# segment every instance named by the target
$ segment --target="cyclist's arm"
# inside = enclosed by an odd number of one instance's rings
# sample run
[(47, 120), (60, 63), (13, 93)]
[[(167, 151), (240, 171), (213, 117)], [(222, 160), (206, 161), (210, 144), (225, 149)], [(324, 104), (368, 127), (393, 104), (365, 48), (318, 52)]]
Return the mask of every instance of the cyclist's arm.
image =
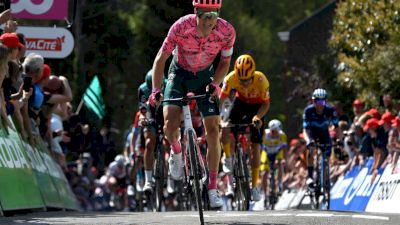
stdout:
[(269, 82), (267, 78), (266, 79), (266, 75), (260, 72), (258, 72), (264, 76), (258, 78), (258, 84), (261, 91), (262, 95), (261, 97), (263, 101), (262, 104), (258, 110), (257, 115), (260, 118), (264, 117), (267, 113), (269, 111), (270, 105), (270, 99), (269, 86)]
[(220, 60), (218, 65), (215, 71), (214, 78), (213, 82), (214, 81), (217, 84), (223, 83), (222, 82), (224, 78), (228, 72), (230, 64), (231, 59), (229, 58), (225, 58), (227, 59)]
[(257, 116), (260, 118), (264, 117), (267, 113), (269, 111), (270, 105), (269, 101), (267, 102), (262, 103), (262, 104), (259, 109), (257, 113)]
[(233, 71), (227, 75), (224, 79), (223, 81), (223, 85), (219, 96), (220, 101), (219, 102), (220, 106), (219, 107), (222, 111), (223, 104), (227, 97), (229, 97), (229, 93), (230, 93), (232, 89), (232, 85), (230, 83), (230, 77), (234, 76), (234, 71)]
[(160, 49), (155, 59), (153, 66), (152, 84), (152, 88), (160, 88), (160, 90), (163, 83), (163, 75), (165, 67), (166, 62), (169, 57), (172, 54), (164, 52)]
[(303, 113), (303, 135), (305, 140), (307, 144), (312, 140), (311, 129), (310, 123), (311, 123), (308, 113), (307, 108), (306, 108)]

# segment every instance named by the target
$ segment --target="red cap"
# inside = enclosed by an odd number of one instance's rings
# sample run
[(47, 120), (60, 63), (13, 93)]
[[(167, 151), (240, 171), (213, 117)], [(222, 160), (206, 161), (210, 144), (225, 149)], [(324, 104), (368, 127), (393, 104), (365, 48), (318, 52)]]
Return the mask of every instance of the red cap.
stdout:
[(391, 121), (392, 123), (392, 127), (399, 127), (400, 125), (400, 117), (398, 116), (397, 116)]
[(39, 83), (45, 79), (50, 76), (51, 73), (51, 69), (49, 65), (45, 64), (43, 66), (43, 70), (41, 75), (39, 79), (35, 82), (38, 83)]
[(389, 124), (391, 123), (391, 122), (394, 118), (394, 117), (391, 112), (385, 112), (382, 116), (380, 122), (379, 120), (379, 125), (381, 125), (385, 123), (385, 122)]
[(378, 120), (380, 119), (381, 115), (378, 111), (377, 109), (373, 108), (372, 108), (366, 113), (372, 116), (374, 118)]
[(14, 33), (5, 33), (0, 36), (0, 40), (2, 43), (4, 45), (8, 47), (18, 47), (25, 48), (25, 46), (19, 42), (19, 40), (18, 36)]
[(379, 127), (379, 123), (378, 119), (374, 118), (370, 118), (366, 123), (363, 128), (363, 129), (366, 133), (370, 127), (371, 128), (375, 129)]
[(355, 99), (352, 104), (354, 106), (364, 106), (364, 103), (359, 99)]

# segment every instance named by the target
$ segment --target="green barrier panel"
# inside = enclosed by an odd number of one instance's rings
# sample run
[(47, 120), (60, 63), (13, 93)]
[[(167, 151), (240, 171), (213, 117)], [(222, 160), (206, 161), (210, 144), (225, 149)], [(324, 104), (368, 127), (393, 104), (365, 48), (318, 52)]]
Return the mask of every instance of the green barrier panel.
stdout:
[(47, 166), (52, 182), (54, 186), (58, 192), (59, 196), (59, 204), (64, 208), (74, 210), (78, 210), (78, 203), (76, 198), (70, 187), (68, 182), (61, 168), (53, 159), (50, 155), (48, 149), (44, 144), (44, 141), (38, 147), (41, 157), (44, 162), (43, 163)]
[(0, 188), (0, 201), (3, 210), (30, 209), (31, 208), (43, 208), (45, 207), (39, 190), (37, 181), (28, 157), (23, 149), (19, 148), (16, 140), (8, 138), (8, 136), (3, 129), (0, 129)]
[(78, 210), (78, 203), (76, 198), (70, 187), (66, 178), (59, 165), (53, 159), (50, 155), (43, 141), (38, 144), (37, 148), (33, 149), (29, 144), (25, 143), (15, 131), (8, 129), (9, 133), (2, 128), (0, 123), (0, 177), (2, 178), (0, 182), (0, 210), (10, 210), (25, 209), (50, 207), (57, 208), (64, 208), (74, 210)]
[(20, 146), (24, 147), (21, 149), (26, 149), (28, 156), (31, 160), (31, 164), (33, 168), (39, 186), (38, 186), (42, 196), (44, 202), (47, 207), (59, 208), (63, 208), (63, 205), (61, 201), (59, 193), (57, 189), (51, 176), (51, 173), (46, 162), (43, 159), (42, 153), (37, 149), (33, 150), (30, 145), (23, 143), (25, 142), (20, 142)]

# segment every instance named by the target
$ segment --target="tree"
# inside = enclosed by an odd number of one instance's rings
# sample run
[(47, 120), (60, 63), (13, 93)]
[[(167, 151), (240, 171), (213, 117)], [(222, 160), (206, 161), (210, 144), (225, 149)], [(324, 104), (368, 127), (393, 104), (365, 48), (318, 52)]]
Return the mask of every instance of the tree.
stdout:
[(339, 1), (330, 44), (331, 47), (337, 55), (338, 82), (344, 87), (352, 89), (364, 99), (371, 104), (377, 104), (379, 100), (378, 96), (388, 92), (394, 96), (398, 96), (398, 91), (400, 79), (400, 69), (398, 64), (399, 54), (399, 50), (398, 46), (399, 42), (400, 5), (398, 1), (386, 0), (371, 0), (357, 1), (354, 0), (350, 1)]

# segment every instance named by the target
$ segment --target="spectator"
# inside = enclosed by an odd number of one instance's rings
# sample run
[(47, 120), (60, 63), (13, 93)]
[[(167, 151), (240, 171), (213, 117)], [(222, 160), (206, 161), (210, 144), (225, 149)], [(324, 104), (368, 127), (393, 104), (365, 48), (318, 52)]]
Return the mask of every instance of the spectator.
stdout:
[(39, 114), (40, 120), (39, 129), (42, 136), (47, 142), (51, 152), (52, 151), (55, 150), (51, 148), (52, 138), (52, 133), (49, 125), (53, 113), (56, 108), (61, 104), (63, 104), (72, 101), (72, 92), (67, 79), (63, 76), (58, 77), (56, 76), (50, 76), (51, 72), (51, 68), (45, 63), (43, 73), (40, 79), (35, 82), (39, 84), (43, 91), (44, 96), (43, 103), (41, 107), (41, 111)]
[(5, 24), (4, 27), (4, 33), (12, 33), (16, 32), (18, 25), (17, 21), (9, 19)]
[(364, 111), (364, 103), (359, 99), (355, 99), (352, 104), (352, 108), (354, 116), (353, 120), (353, 124), (355, 124), (359, 122), (359, 119), (362, 115)]
[(371, 109), (364, 113), (362, 115), (359, 119), (360, 120), (358, 120), (361, 126), (364, 126), (368, 119), (369, 120), (370, 118), (374, 118), (378, 120), (380, 119), (381, 115), (377, 109), (375, 108), (371, 108)]
[[(2, 87), (3, 82), (6, 77), (8, 73), (8, 48), (4, 45), (0, 44), (0, 86)], [(0, 105), (1, 121), (4, 127), (8, 127), (12, 129), (14, 129), (9, 119), (8, 119), (5, 105), (6, 105), (3, 91), (1, 91), (0, 94)]]
[(30, 53), (25, 59), (22, 65), (24, 69), (25, 75), (31, 77), (33, 82), (32, 87), (32, 94), (29, 99), (27, 105), (24, 105), (22, 113), (23, 118), (24, 122), (24, 126), (28, 135), (28, 141), (33, 147), (36, 144), (35, 135), (39, 135), (39, 131), (37, 126), (38, 114), (41, 106), (43, 102), (44, 95), (39, 85), (35, 83), (41, 77), (43, 70), (44, 60), (42, 56), (35, 53)]
[(348, 123), (346, 124), (350, 124), (351, 122), (350, 117), (344, 112), (343, 108), (343, 104), (339, 101), (335, 101), (333, 102), (333, 106), (335, 109), (337, 114), (338, 120), (339, 121), (344, 121)]
[(400, 117), (398, 116), (393, 119), (392, 122), (392, 127), (393, 127), (389, 133), (389, 141), (388, 145), (389, 151), (393, 154), (392, 159), (392, 163), (393, 169), (394, 169), (399, 157), (400, 147)]
[(20, 75), (18, 64), (14, 61), (8, 61), (8, 71), (9, 77), (5, 78), (2, 86), (6, 107), (7, 115), (12, 115), (16, 118), (18, 131), (20, 132), (23, 138), (27, 137), (26, 131), (24, 127), (23, 118), (22, 119), (21, 109), (26, 103), (30, 96), (31, 92), (25, 92), (23, 89), (23, 85), (17, 86), (17, 81)]
[[(21, 61), (22, 63), (24, 56), (25, 58), (26, 48), (27, 47), (19, 47), (18, 62), (19, 65), (21, 65)], [(19, 42), (23, 45), (25, 46), (26, 44), (25, 36), (21, 33), (17, 33), (18, 39), (19, 37)]]
[(0, 36), (0, 40), (3, 45), (7, 46), (9, 53), (9, 60), (12, 60), (18, 62), (18, 58), (20, 50), (21, 49), (25, 48), (25, 46), (19, 42), (19, 38), (18, 38), (17, 34), (13, 33), (5, 33)]
[(394, 106), (392, 98), (390, 94), (384, 94), (381, 99), (380, 108), (381, 106), (381, 112), (394, 112), (393, 109), (394, 111)]
[(387, 138), (385, 139), (384, 133), (378, 131), (380, 121), (375, 118), (370, 118), (366, 123), (364, 127), (364, 131), (367, 132), (371, 140), (371, 142), (370, 142), (373, 152), (374, 161), (371, 172), (372, 172), (371, 182), (372, 184), (378, 174), (378, 170), (386, 156), (387, 148), (386, 150)]
[(0, 13), (0, 24), (4, 24), (5, 23), (9, 20), (11, 19), (11, 11), (12, 10), (8, 9)]

